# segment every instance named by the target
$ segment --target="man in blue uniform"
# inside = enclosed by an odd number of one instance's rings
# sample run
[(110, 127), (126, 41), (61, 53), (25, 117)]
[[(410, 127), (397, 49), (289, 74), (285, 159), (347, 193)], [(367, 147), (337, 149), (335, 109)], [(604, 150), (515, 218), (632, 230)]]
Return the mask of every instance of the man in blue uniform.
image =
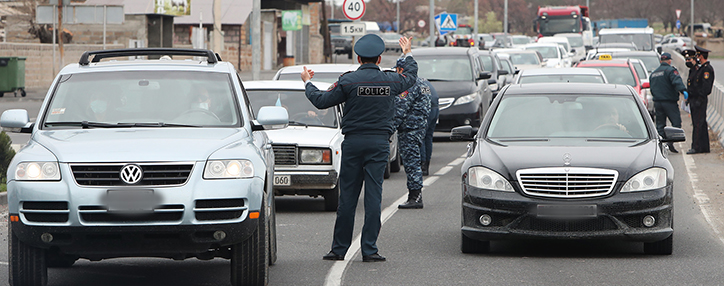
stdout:
[(381, 72), (378, 65), (381, 60), (380, 56), (385, 50), (384, 42), (378, 35), (368, 34), (359, 39), (353, 48), (361, 65), (356, 71), (343, 74), (327, 91), (321, 91), (310, 82), (315, 73), (305, 68), (300, 77), (305, 81), (306, 96), (315, 107), (322, 109), (345, 103), (341, 127), (345, 138), (342, 144), (342, 154), (339, 183), (340, 193), (332, 247), (331, 251), (322, 258), (326, 260), (343, 260), (350, 246), (353, 232), (355, 211), (363, 183), (365, 187), (365, 216), (361, 239), (361, 250), (364, 262), (386, 261), (385, 257), (379, 255), (376, 243), (381, 225), (381, 202), (383, 178), (389, 155), (389, 139), (393, 133), (392, 120), (394, 113), (394, 97), (413, 86), (417, 78), (417, 64), (411, 55), (411, 39), (402, 37), (398, 42), (406, 56), (403, 74)]
[[(427, 126), (427, 118), (430, 110), (431, 84), (425, 79), (418, 77), (415, 85), (411, 88), (399, 94), (395, 99), (395, 115), (393, 121), (393, 126), (398, 132), (399, 143), (400, 151), (404, 165), (407, 178), (408, 199), (405, 203), (398, 205), (398, 208), (405, 209), (419, 209), (423, 208), (422, 196), (422, 190), (421, 149)], [(397, 73), (401, 74), (404, 72), (405, 58), (399, 58), (395, 66)]]
[(421, 150), (422, 161), (421, 165), (422, 171), (422, 175), (425, 176), (429, 175), (429, 167), (431, 159), (432, 147), (434, 131), (436, 126), (439, 115), (439, 97), (434, 87), (428, 82), (429, 87), (431, 92), (431, 98), (430, 102), (431, 104), (430, 111), (428, 115), (428, 120), (425, 136)]
[[(678, 103), (679, 96), (679, 92), (683, 93), (686, 99), (688, 97), (688, 93), (677, 69), (671, 65), (671, 54), (664, 52), (661, 56), (661, 65), (649, 76), (650, 85), (650, 89), (653, 96), (657, 131), (660, 136), (665, 137), (664, 128), (666, 124), (667, 117), (673, 126), (681, 129), (681, 120)], [(674, 147), (673, 142), (669, 142), (668, 147), (671, 152), (679, 153)]]
[(714, 81), (714, 69), (708, 61), (708, 54), (710, 50), (695, 46), (696, 52), (696, 59), (699, 65), (690, 83), (689, 90), (690, 97), (687, 99), (691, 109), (691, 116), (693, 127), (691, 149), (687, 150), (687, 154), (705, 153), (709, 153), (710, 149), (708, 131), (708, 126), (706, 120), (706, 111), (708, 103), (708, 96), (711, 92)]

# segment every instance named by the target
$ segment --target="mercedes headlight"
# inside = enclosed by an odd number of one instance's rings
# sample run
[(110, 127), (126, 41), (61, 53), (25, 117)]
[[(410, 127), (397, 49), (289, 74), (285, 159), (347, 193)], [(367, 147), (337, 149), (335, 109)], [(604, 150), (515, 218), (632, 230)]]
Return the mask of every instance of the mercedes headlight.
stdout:
[(460, 105), (468, 103), (473, 102), (478, 95), (477, 93), (473, 93), (471, 94), (465, 95), (456, 99), (453, 105)]
[(59, 166), (57, 162), (23, 162), (18, 164), (15, 171), (15, 179), (19, 181), (56, 181), (60, 180), (60, 175)]
[(628, 180), (624, 185), (621, 190), (621, 192), (628, 192), (645, 191), (662, 188), (666, 186), (667, 180), (667, 173), (665, 169), (656, 167), (648, 169), (637, 174)]
[(490, 190), (510, 192), (514, 192), (512, 185), (502, 176), (498, 173), (484, 167), (476, 166), (468, 169), (468, 184), (473, 187), (478, 188)]
[(300, 152), (299, 163), (302, 164), (331, 164), (331, 149), (307, 148), (300, 148)]
[(254, 168), (251, 161), (242, 159), (238, 160), (208, 160), (204, 172), (204, 179), (220, 179), (243, 178), (251, 178), (254, 174)]

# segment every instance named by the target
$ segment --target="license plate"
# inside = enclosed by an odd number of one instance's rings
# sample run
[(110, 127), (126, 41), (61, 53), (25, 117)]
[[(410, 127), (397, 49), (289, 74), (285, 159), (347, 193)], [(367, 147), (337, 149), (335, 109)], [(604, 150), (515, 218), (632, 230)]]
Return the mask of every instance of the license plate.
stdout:
[(105, 199), (108, 207), (108, 211), (117, 212), (151, 212), (157, 206), (160, 201), (159, 197), (150, 189), (138, 189), (136, 190), (108, 190)]
[(589, 217), (597, 217), (597, 209), (596, 205), (537, 205), (537, 217), (549, 217), (566, 218)]
[(291, 184), (291, 179), (290, 175), (275, 175), (273, 185), (276, 186), (290, 186)]

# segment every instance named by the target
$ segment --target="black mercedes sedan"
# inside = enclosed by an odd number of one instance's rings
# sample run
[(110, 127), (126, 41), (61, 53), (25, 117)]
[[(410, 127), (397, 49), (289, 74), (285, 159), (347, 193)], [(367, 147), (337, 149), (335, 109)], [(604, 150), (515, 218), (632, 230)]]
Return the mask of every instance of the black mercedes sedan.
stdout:
[(470, 140), (467, 157), (462, 167), (462, 234), (461, 249), (463, 253), (488, 253), (491, 240), (543, 238), (558, 239), (605, 239), (643, 242), (645, 254), (668, 255), (672, 253), (673, 235), (673, 188), (674, 170), (667, 157), (666, 142), (685, 141), (683, 130), (667, 126), (665, 140), (659, 136), (645, 106), (640, 102), (634, 89), (625, 85), (581, 83), (538, 83), (510, 85), (502, 89), (492, 104), (479, 129), (468, 126), (454, 128), (451, 133), (452, 140)]

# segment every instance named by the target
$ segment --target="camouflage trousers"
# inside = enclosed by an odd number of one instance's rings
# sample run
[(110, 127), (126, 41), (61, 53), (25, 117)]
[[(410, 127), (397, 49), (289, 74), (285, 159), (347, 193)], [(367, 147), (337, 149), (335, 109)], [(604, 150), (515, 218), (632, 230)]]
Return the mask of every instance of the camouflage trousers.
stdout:
[(399, 149), (407, 178), (407, 186), (408, 190), (421, 190), (423, 186), (423, 179), (421, 167), (421, 149), (426, 131), (425, 129), (415, 130), (404, 132), (398, 132)]

